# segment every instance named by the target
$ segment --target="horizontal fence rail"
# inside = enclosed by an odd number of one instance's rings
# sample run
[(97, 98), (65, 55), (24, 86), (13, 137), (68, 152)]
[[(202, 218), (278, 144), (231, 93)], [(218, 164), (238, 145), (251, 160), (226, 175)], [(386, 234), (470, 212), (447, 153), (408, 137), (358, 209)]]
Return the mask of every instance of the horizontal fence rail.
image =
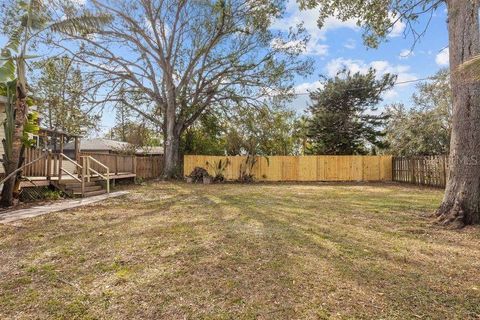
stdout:
[(448, 169), (448, 156), (444, 155), (440, 155), (438, 156), (429, 156), (407, 157), (394, 157), (392, 161), (393, 163), (393, 180), (395, 181), (427, 186), (440, 187), (444, 188), (446, 186)]
[[(392, 181), (392, 156), (273, 156), (263, 157), (259, 156), (256, 163), (253, 168), (253, 173), (256, 180), (263, 181)], [(201, 167), (207, 170), (211, 175), (215, 175), (212, 165), (228, 158), (229, 163), (225, 170), (224, 175), (227, 180), (237, 180), (240, 175), (241, 166), (245, 166), (246, 156), (216, 156), (184, 155), (184, 175), (187, 176), (193, 171), (195, 167)], [(207, 163), (211, 163), (210, 167)]]

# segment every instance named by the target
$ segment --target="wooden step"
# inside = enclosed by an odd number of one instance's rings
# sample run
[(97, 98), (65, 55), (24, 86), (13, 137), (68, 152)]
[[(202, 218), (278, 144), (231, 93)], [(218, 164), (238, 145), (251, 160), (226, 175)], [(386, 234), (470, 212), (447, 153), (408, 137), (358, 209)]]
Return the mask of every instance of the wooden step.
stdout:
[[(85, 191), (84, 197), (89, 197), (104, 194), (106, 193), (106, 190), (104, 189), (99, 190), (86, 192)], [(82, 194), (80, 190), (79, 192), (74, 192), (73, 195), (78, 197), (79, 195), (81, 198)]]
[[(85, 192), (96, 191), (102, 189), (102, 186), (98, 185), (92, 185), (90, 186), (85, 186)], [(78, 185), (78, 186), (67, 188), (66, 189), (67, 193), (69, 191), (75, 193), (81, 193), (82, 190), (81, 185)]]
[[(81, 187), (81, 183), (76, 181), (74, 182), (63, 183), (59, 184), (64, 188), (67, 189)], [(85, 182), (85, 186), (88, 187), (97, 185), (98, 184), (94, 181), (90, 181), (92, 182)]]

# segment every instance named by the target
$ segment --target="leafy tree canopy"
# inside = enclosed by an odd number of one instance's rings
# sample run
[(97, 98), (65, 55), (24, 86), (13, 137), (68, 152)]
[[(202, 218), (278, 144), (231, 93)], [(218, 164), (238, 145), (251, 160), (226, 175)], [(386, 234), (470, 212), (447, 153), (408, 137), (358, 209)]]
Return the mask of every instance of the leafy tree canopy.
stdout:
[(280, 106), (263, 106), (255, 108), (243, 108), (239, 107), (226, 113), (222, 112), (208, 112), (201, 116), (197, 122), (185, 132), (182, 138), (182, 149), (185, 154), (230, 155), (243, 155), (247, 154), (264, 155), (290, 155), (299, 153), (301, 145), (299, 131), (298, 120), (294, 112)]
[[(310, 9), (319, 8), (320, 16), (319, 14), (318, 24), (321, 29), (328, 17), (335, 17), (343, 21), (349, 20), (353, 20), (364, 30), (363, 37), (366, 45), (372, 47), (377, 47), (381, 41), (384, 41), (396, 23), (406, 23), (404, 34), (410, 33), (415, 42), (424, 34), (435, 11), (444, 4), (444, 0), (376, 0), (372, 1), (358, 0), (297, 0), (301, 7)], [(419, 17), (425, 14), (430, 17), (424, 23), (419, 21)]]
[(88, 94), (86, 89), (88, 82), (84, 78), (80, 69), (67, 57), (61, 57), (59, 58), (52, 58), (43, 60), (34, 64), (37, 76), (32, 83), (33, 90), (38, 101), (38, 110), (43, 126), (57, 129), (74, 134), (84, 135), (96, 128), (100, 120), (100, 116), (94, 112), (84, 100), (84, 96)]
[(422, 83), (417, 86), (418, 91), (413, 96), (413, 107), (407, 108), (402, 104), (397, 104), (389, 106), (386, 111), (389, 116), (386, 128), (386, 139), (389, 145), (388, 152), (395, 155), (403, 156), (426, 155), (448, 154), (450, 145), (452, 108), (452, 100), (449, 79), (449, 74), (446, 69), (442, 69), (436, 75), (434, 81), (427, 83)]
[(281, 106), (268, 106), (264, 105), (257, 108), (239, 108), (236, 113), (231, 119), (231, 124), (226, 133), (226, 145), (227, 153), (233, 155), (243, 154), (258, 155), (287, 155), (298, 154), (300, 142), (298, 131), (298, 125), (297, 118), (294, 112)]

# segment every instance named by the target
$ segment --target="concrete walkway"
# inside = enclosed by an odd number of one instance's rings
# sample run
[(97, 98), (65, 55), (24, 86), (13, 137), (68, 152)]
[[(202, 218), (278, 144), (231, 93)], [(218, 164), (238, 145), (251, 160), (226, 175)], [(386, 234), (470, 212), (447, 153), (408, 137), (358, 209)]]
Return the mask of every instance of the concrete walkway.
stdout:
[(0, 215), (0, 223), (5, 224), (11, 223), (20, 220), (59, 211), (75, 208), (81, 206), (92, 204), (110, 198), (121, 196), (130, 193), (127, 191), (120, 191), (116, 192), (113, 192), (109, 194), (104, 194), (90, 197), (86, 198), (65, 200), (59, 201), (49, 205), (37, 206), (25, 209), (17, 210), (5, 213)]

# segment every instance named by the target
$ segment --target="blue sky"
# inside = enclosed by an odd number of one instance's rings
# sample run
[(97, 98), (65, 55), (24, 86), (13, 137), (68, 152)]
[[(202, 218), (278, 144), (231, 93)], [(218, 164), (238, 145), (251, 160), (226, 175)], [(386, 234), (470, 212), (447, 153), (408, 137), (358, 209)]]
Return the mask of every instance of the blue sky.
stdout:
[[(304, 55), (314, 60), (314, 71), (312, 75), (306, 78), (300, 77), (295, 78), (295, 90), (299, 95), (287, 106), (302, 114), (309, 104), (308, 91), (319, 87), (320, 75), (333, 76), (339, 70), (345, 67), (353, 71), (363, 71), (373, 66), (380, 75), (387, 72), (398, 74), (398, 81), (408, 81), (430, 77), (441, 68), (448, 66), (448, 38), (445, 8), (439, 8), (435, 14), (426, 33), (410, 52), (414, 41), (410, 35), (404, 36), (405, 25), (401, 23), (394, 26), (391, 33), (386, 42), (380, 44), (379, 48), (373, 49), (365, 47), (362, 41), (362, 32), (353, 21), (342, 22), (332, 18), (328, 20), (323, 28), (319, 29), (317, 25), (318, 9), (304, 11), (300, 10), (295, 0), (291, 0), (287, 3), (285, 15), (280, 19), (274, 22), (272, 28), (287, 31), (289, 27), (294, 27), (302, 21), (311, 38)], [(415, 83), (397, 86), (385, 94), (383, 105), (395, 102), (402, 102), (408, 106), (415, 88)], [(106, 110), (103, 115), (101, 131), (106, 132), (114, 123), (114, 112)], [(423, 17), (419, 24), (420, 29), (427, 17)]]
[[(412, 51), (413, 39), (410, 35), (404, 36), (405, 25), (401, 22), (393, 28), (386, 42), (380, 44), (378, 49), (366, 48), (362, 41), (362, 33), (353, 21), (342, 22), (332, 18), (327, 20), (323, 29), (319, 30), (316, 24), (318, 10), (301, 11), (294, 0), (289, 0), (285, 15), (281, 20), (275, 22), (274, 27), (286, 30), (302, 21), (311, 38), (305, 54), (314, 60), (315, 72), (307, 78), (297, 78), (295, 85), (297, 93), (304, 93), (319, 87), (320, 75), (332, 76), (340, 69), (345, 67), (355, 72), (365, 70), (369, 67), (373, 67), (381, 74), (387, 72), (398, 74), (398, 82), (425, 78), (431, 76), (441, 68), (448, 66), (448, 38), (445, 7), (440, 7), (432, 18), (430, 25), (426, 33), (415, 46)], [(383, 104), (402, 102), (409, 106), (411, 96), (415, 89), (415, 83), (405, 85), (399, 85), (385, 94)], [(301, 113), (306, 107), (309, 100), (307, 95), (300, 95), (289, 105)], [(423, 27), (427, 17), (423, 17), (419, 22), (419, 28)]]
[[(448, 38), (445, 7), (440, 7), (432, 18), (430, 25), (426, 33), (410, 52), (414, 40), (410, 35), (404, 36), (405, 25), (401, 23), (395, 25), (388, 38), (387, 42), (381, 43), (378, 49), (370, 49), (365, 47), (362, 41), (362, 33), (353, 21), (342, 22), (329, 17), (321, 31), (317, 25), (318, 9), (303, 11), (299, 10), (296, 0), (288, 0), (285, 15), (274, 23), (272, 28), (287, 31), (289, 27), (294, 27), (302, 21), (311, 38), (304, 55), (314, 60), (314, 71), (312, 75), (306, 78), (296, 77), (295, 82), (295, 91), (299, 94), (295, 100), (288, 104), (290, 108), (295, 109), (299, 114), (303, 113), (309, 103), (307, 92), (320, 86), (320, 75), (333, 76), (339, 70), (345, 67), (353, 71), (363, 71), (373, 66), (380, 75), (387, 72), (398, 74), (398, 81), (407, 81), (425, 78), (431, 76), (441, 68), (448, 66)], [(401, 102), (409, 106), (412, 93), (415, 91), (415, 83), (404, 85), (399, 85), (384, 95), (384, 105), (395, 102)], [(100, 131), (96, 135), (102, 135), (114, 125), (115, 115), (114, 110), (104, 110)], [(426, 17), (422, 17), (419, 24), (420, 29), (425, 22)], [(0, 47), (5, 43), (5, 38), (0, 36)]]

